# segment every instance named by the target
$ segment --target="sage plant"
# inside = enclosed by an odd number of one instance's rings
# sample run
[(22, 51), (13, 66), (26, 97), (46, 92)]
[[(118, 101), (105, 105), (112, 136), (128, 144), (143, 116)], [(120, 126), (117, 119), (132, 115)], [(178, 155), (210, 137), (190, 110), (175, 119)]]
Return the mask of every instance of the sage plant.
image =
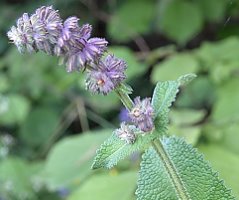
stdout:
[(108, 42), (103, 38), (91, 37), (92, 26), (88, 24), (79, 25), (79, 19), (74, 16), (63, 20), (60, 16), (58, 11), (54, 10), (52, 6), (47, 7), (43, 6), (31, 15), (24, 13), (17, 21), (17, 25), (12, 27), (8, 34), (9, 39), (15, 44), (21, 53), (33, 53), (38, 51), (42, 51), (50, 55), (59, 57), (60, 62), (66, 66), (66, 72), (80, 71), (86, 74), (85, 82), (86, 84), (86, 89), (95, 94), (101, 94), (106, 95), (113, 91), (120, 99), (128, 111), (129, 121), (123, 122), (101, 146), (97, 152), (91, 169), (104, 168), (111, 168), (124, 158), (137, 151), (144, 151), (141, 161), (136, 193), (138, 200), (231, 200), (235, 199), (230, 190), (226, 188), (223, 181), (219, 179), (218, 175), (210, 166), (208, 162), (204, 160), (203, 155), (182, 139), (175, 136), (170, 136), (167, 131), (169, 110), (176, 97), (180, 87), (186, 84), (196, 77), (194, 74), (183, 75), (176, 80), (172, 80), (158, 83), (155, 88), (152, 97), (137, 97), (132, 101), (130, 95), (133, 91), (131, 87), (123, 82), (126, 78), (125, 71), (128, 65), (123, 59), (107, 54), (107, 46)]

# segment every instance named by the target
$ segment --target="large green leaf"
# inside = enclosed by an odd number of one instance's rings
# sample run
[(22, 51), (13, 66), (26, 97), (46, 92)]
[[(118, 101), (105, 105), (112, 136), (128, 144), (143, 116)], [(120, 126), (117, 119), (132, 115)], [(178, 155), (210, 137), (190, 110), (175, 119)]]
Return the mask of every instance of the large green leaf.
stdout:
[(236, 200), (231, 194), (231, 191), (225, 187), (223, 181), (219, 179), (217, 172), (213, 171), (211, 167), (208, 163), (198, 151), (181, 139), (174, 137), (165, 138), (167, 137), (161, 139), (159, 147), (157, 147), (157, 152), (151, 147), (143, 156), (143, 160), (141, 164), (141, 168), (138, 183), (138, 188), (136, 192), (139, 200), (168, 200), (166, 199), (175, 200), (181, 199), (206, 200), (210, 200), (214, 199), (221, 200)]
[(36, 167), (36, 165), (28, 163), (26, 161), (16, 157), (10, 157), (5, 159), (0, 162), (0, 192), (1, 196), (5, 199), (11, 199), (28, 200), (32, 200), (36, 199), (36, 196), (34, 190), (34, 185), (31, 178), (33, 174), (37, 171), (38, 171), (38, 167)]
[(238, 78), (231, 78), (233, 79), (229, 80), (224, 84), (219, 87), (218, 86), (217, 93), (218, 97), (213, 109), (212, 117), (214, 121), (219, 122), (238, 121), (239, 119), (239, 105), (238, 103), (239, 99), (239, 95), (238, 88), (239, 82)]
[(40, 175), (49, 188), (55, 190), (61, 188), (68, 188), (74, 186), (76, 186), (84, 180), (88, 176), (93, 172), (90, 169), (91, 163), (96, 150), (99, 146), (109, 135), (111, 131), (107, 130), (102, 131), (98, 131), (85, 133), (82, 135), (68, 137), (62, 140), (56, 144), (49, 154), (43, 171)]
[(97, 199), (108, 200), (118, 199), (123, 200), (130, 200), (134, 192), (137, 173), (133, 171), (131, 172), (127, 172), (113, 175), (107, 174), (102, 174), (96, 175), (91, 178), (85, 182), (85, 184), (78, 189), (69, 196), (68, 200), (78, 200), (82, 198), (84, 198), (84, 200), (93, 200)]
[(199, 7), (200, 7), (204, 17), (206, 20), (214, 22), (219, 22), (217, 21), (223, 20), (223, 19), (225, 15), (228, 3), (227, 1), (223, 0), (197, 0), (199, 1), (195, 1)]
[(163, 7), (161, 14), (160, 12), (159, 26), (162, 32), (164, 32), (169, 37), (177, 41), (178, 43), (183, 44), (194, 37), (201, 29), (203, 25), (203, 17), (201, 11), (197, 5), (192, 2), (184, 0), (175, 0), (171, 1), (161, 1), (162, 4), (164, 4)]
[(26, 119), (25, 123), (22, 124), (20, 132), (20, 136), (23, 140), (24, 142), (30, 146), (38, 146), (44, 144), (56, 130), (59, 120), (58, 114), (54, 109), (42, 106), (42, 107), (35, 108), (28, 116)]
[(30, 102), (23, 96), (15, 94), (11, 94), (7, 96), (0, 96), (0, 123), (6, 125), (10, 125), (23, 122), (27, 116), (30, 106)]
[(108, 26), (108, 31), (111, 36), (115, 39), (119, 41), (126, 41), (139, 34), (145, 33), (150, 30), (150, 22), (153, 18), (154, 12), (153, 13), (154, 8), (153, 1), (149, 0), (148, 1), (140, 0), (132, 0), (130, 1), (125, 1), (118, 9), (114, 14), (110, 20)]
[(158, 82), (159, 80), (161, 81), (170, 80), (174, 80), (180, 76), (180, 75), (190, 73), (195, 73), (198, 71), (199, 65), (199, 64), (195, 57), (191, 54), (185, 53), (181, 53), (183, 54), (177, 54), (173, 56), (170, 57), (164, 61), (154, 66), (153, 70), (151, 74), (151, 81), (154, 83)]

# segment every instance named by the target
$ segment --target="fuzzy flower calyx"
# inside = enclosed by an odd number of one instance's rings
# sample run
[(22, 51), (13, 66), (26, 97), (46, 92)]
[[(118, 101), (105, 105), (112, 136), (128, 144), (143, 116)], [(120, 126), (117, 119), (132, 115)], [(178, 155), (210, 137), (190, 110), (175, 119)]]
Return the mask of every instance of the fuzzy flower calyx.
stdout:
[(135, 142), (136, 138), (136, 136), (134, 132), (136, 128), (134, 125), (130, 125), (126, 124), (125, 123), (124, 121), (122, 124), (121, 122), (121, 126), (120, 128), (115, 130), (115, 134), (122, 140), (123, 140), (128, 144), (133, 144)]
[(140, 97), (136, 97), (134, 100), (134, 106), (130, 112), (129, 111), (129, 116), (132, 121), (133, 122), (134, 122), (136, 126), (144, 132), (148, 132), (152, 130), (154, 127), (153, 120), (153, 116), (154, 112), (150, 102), (151, 99), (150, 98), (146, 98), (142, 100), (140, 100)]
[(86, 88), (94, 93), (101, 93), (105, 95), (116, 88), (126, 77), (124, 72), (126, 68), (126, 63), (122, 60), (117, 58), (112, 55), (108, 55), (105, 59), (104, 61), (100, 60), (98, 64), (93, 64), (93, 69), (88, 72), (86, 82)]

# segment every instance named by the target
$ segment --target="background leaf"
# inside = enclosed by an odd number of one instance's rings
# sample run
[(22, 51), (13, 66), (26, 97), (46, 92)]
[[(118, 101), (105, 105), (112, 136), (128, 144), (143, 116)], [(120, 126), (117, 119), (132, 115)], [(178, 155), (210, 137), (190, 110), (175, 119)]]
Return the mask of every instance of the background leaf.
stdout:
[(23, 96), (14, 94), (10, 94), (6, 96), (0, 96), (0, 123), (4, 124), (9, 125), (20, 123), (24, 121), (27, 116), (28, 113), (30, 108), (30, 104), (28, 100)]
[(187, 1), (183, 0), (175, 0), (171, 1), (168, 1), (164, 7), (163, 11), (160, 16), (159, 23), (160, 30), (172, 39), (177, 41), (180, 44), (184, 44), (189, 40), (193, 38), (202, 27), (203, 23), (203, 17), (200, 9), (192, 2)]
[[(150, 29), (150, 22), (151, 22), (153, 18), (154, 12), (152, 12), (154, 9), (153, 1), (149, 0), (148, 1), (140, 0), (131, 0), (133, 1), (128, 1), (122, 4), (117, 10), (109, 22), (108, 31), (113, 38), (119, 41), (126, 41), (135, 36), (137, 36), (137, 34), (142, 34), (148, 32)], [(141, 14), (144, 13), (143, 15)]]
[(104, 130), (102, 131), (97, 131), (93, 133), (88, 132), (83, 135), (69, 137), (57, 143), (51, 151), (48, 157), (43, 171), (40, 175), (49, 188), (55, 190), (61, 188), (69, 188), (74, 186), (80, 183), (88, 176), (93, 172), (90, 169), (91, 163), (96, 150), (99, 146), (109, 134), (110, 130)]
[(58, 114), (53, 108), (45, 107), (41, 107), (35, 108), (34, 110), (30, 112), (26, 120), (26, 121), (22, 126), (20, 132), (22, 140), (30, 146), (38, 146), (43, 144), (47, 141), (51, 134), (52, 136), (56, 130), (59, 120)]
[[(218, 171), (219, 172), (219, 176), (224, 179), (226, 185), (228, 185), (232, 190), (232, 191), (236, 196), (236, 198), (239, 198), (239, 192), (237, 188), (239, 187), (238, 178), (239, 177), (235, 174), (239, 174), (239, 161), (238, 154), (233, 153), (229, 151), (221, 146), (215, 144), (212, 144), (208, 145), (201, 145), (199, 146), (199, 150), (204, 154), (206, 159), (209, 160), (214, 169)], [(228, 162), (225, 162), (224, 158), (226, 158)]]
[(161, 62), (155, 66), (154, 66), (153, 70), (151, 74), (151, 80), (154, 84), (155, 83), (159, 81), (174, 80), (178, 78), (180, 76), (184, 74), (192, 73), (196, 73), (197, 72), (199, 68), (199, 64), (195, 57), (193, 55), (185, 53), (181, 53), (183, 54), (177, 54), (168, 58), (162, 62)]
[(115, 199), (126, 200), (131, 200), (135, 189), (135, 185), (137, 173), (133, 171), (123, 172), (125, 173), (115, 174), (102, 174), (96, 175), (91, 178), (85, 183), (83, 187), (81, 187), (74, 192), (72, 194), (67, 200), (78, 200), (82, 198), (82, 197), (86, 200), (100, 199), (109, 200)]

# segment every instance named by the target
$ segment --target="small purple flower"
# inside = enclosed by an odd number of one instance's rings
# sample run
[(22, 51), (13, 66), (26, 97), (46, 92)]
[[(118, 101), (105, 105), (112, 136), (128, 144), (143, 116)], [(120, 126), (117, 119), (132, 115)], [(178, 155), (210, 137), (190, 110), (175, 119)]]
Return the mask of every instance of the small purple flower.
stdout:
[(122, 140), (123, 140), (128, 144), (133, 144), (135, 142), (136, 138), (136, 136), (134, 132), (136, 129), (137, 128), (133, 125), (124, 124), (126, 123), (124, 121), (122, 124), (121, 122), (121, 126), (120, 128), (115, 130), (115, 134)]
[(104, 39), (98, 38), (90, 38), (91, 34), (92, 28), (89, 24), (85, 24), (80, 28), (78, 23), (79, 19), (76, 17), (69, 17), (64, 23), (63, 28), (56, 47), (55, 46), (55, 51), (56, 55), (63, 57), (64, 62), (67, 66), (67, 71), (70, 72), (74, 70), (80, 70), (84, 68), (88, 64), (92, 62), (98, 61), (98, 59), (102, 56), (105, 51), (108, 42)]
[(140, 128), (143, 132), (147, 132), (151, 131), (154, 127), (153, 120), (153, 114), (154, 112), (150, 102), (151, 99), (150, 98), (146, 98), (141, 101), (139, 96), (134, 99), (134, 106), (132, 110), (130, 111), (129, 116), (131, 118), (132, 122), (134, 122), (136, 126)]
[(105, 72), (99, 71), (91, 71), (88, 75), (86, 79), (86, 88), (92, 92), (95, 93), (101, 93), (105, 95), (106, 95), (115, 88), (114, 84), (111, 80), (107, 75)]
[(26, 51), (30, 53), (37, 51), (36, 47), (35, 46), (35, 42), (33, 38), (33, 29), (30, 20), (29, 15), (26, 13), (24, 13), (17, 21), (17, 27), (13, 26), (12, 26), (10, 31), (7, 34), (7, 35), (12, 42), (16, 45), (20, 53), (25, 53)]
[(101, 59), (98, 64), (93, 64), (93, 69), (88, 72), (86, 82), (86, 88), (94, 93), (101, 93), (105, 95), (116, 88), (126, 77), (124, 73), (124, 72), (126, 68), (126, 63), (122, 60), (117, 58), (112, 55), (108, 55), (103, 62)]
[(31, 21), (34, 33), (33, 34), (33, 35), (37, 48), (49, 54), (53, 54), (54, 47), (56, 44), (60, 35), (62, 27), (62, 20), (59, 15), (57, 10), (53, 10), (52, 6), (47, 7), (43, 6), (43, 7), (37, 9), (35, 13), (31, 17)]

